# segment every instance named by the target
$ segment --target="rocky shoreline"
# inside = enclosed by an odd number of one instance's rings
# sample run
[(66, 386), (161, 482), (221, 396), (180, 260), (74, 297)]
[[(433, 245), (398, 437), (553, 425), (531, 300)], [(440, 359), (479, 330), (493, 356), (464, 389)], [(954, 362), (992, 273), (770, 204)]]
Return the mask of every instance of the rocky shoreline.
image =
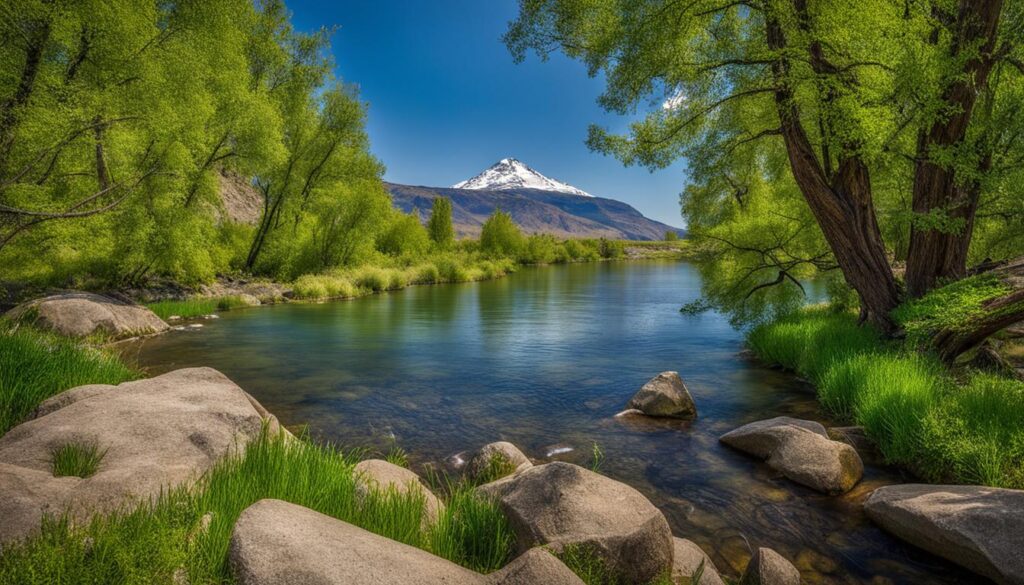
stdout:
[[(513, 444), (501, 442), (484, 445), (464, 458), (466, 476), (487, 479), (475, 491), (499, 505), (514, 533), (515, 560), (496, 572), (484, 576), (443, 559), (303, 507), (274, 499), (261, 499), (242, 512), (231, 534), (230, 559), (235, 578), (242, 584), (288, 583), (298, 576), (315, 583), (581, 583), (559, 558), (582, 549), (629, 583), (647, 584), (671, 573), (674, 582), (725, 583), (705, 550), (672, 532), (662, 512), (635, 488), (576, 465), (560, 461), (537, 465)], [(90, 385), (73, 388), (43, 401), (32, 416), (0, 438), (0, 546), (38, 535), (44, 515), (68, 512), (76, 522), (153, 499), (168, 489), (192, 485), (221, 460), (244, 451), (266, 429), (289, 436), (269, 411), (220, 372), (209, 368), (189, 368), (116, 386)], [(1024, 491), (982, 487), (908, 484), (880, 487), (863, 504), (870, 519), (891, 534), (1003, 585), (1024, 584)], [(721, 442), (762, 461), (786, 478), (828, 495), (844, 494), (859, 482), (864, 468), (858, 451), (869, 447), (853, 428), (827, 429), (816, 422), (782, 417), (746, 424), (721, 436)], [(78, 295), (28, 304), (11, 316), (23, 319), (30, 311), (37, 324), (70, 335), (159, 333), (168, 326), (145, 309), (121, 301)], [(677, 372), (663, 372), (642, 386), (620, 416), (691, 418), (698, 416), (696, 404)], [(388, 490), (422, 499), (425, 522), (437, 522), (445, 504), (414, 472), (387, 461), (370, 459), (355, 465), (361, 490)], [(740, 584), (797, 585), (801, 576), (793, 564), (769, 548), (754, 548)], [(64, 445), (92, 445), (103, 451), (96, 469), (86, 477), (54, 476), (53, 454)]]

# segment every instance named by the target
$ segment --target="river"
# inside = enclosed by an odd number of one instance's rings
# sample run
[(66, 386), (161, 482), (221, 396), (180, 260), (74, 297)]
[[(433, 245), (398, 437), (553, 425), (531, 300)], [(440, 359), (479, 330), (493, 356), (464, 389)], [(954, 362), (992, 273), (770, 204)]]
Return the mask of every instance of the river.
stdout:
[[(414, 467), (442, 461), (456, 453), (496, 440), (510, 440), (537, 461), (560, 459), (588, 465), (596, 443), (605, 454), (601, 472), (639, 489), (665, 513), (675, 534), (701, 544), (724, 574), (738, 576), (753, 547), (769, 546), (795, 562), (807, 583), (984, 583), (941, 560), (889, 537), (866, 520), (859, 505), (874, 486), (905, 481), (898, 471), (868, 460), (863, 482), (848, 495), (830, 498), (788, 481), (763, 464), (719, 444), (716, 437), (746, 422), (782, 415), (813, 419), (835, 426), (818, 407), (811, 387), (791, 375), (762, 365), (743, 354), (743, 335), (718, 314), (684, 315), (677, 309), (700, 294), (700, 275), (690, 263), (670, 261), (638, 261), (527, 268), (500, 280), (469, 284), (425, 286), (355, 300), (315, 304), (289, 304), (224, 312), (197, 330), (177, 331), (129, 346), (128, 352), (153, 374), (181, 367), (204, 365), (222, 370), (289, 426), (307, 424), (313, 437), (383, 453), (395, 444), (410, 452)], [(642, 384), (665, 369), (681, 372), (700, 410), (697, 420), (640, 422), (613, 418)]]

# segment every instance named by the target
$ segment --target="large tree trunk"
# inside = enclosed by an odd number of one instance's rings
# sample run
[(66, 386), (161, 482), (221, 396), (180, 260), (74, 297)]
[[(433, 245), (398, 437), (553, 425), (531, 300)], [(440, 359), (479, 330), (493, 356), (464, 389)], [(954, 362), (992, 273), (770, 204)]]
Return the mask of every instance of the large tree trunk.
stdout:
[(934, 162), (932, 153), (949, 149), (964, 142), (979, 93), (987, 84), (989, 74), (995, 62), (994, 51), (1003, 0), (960, 0), (951, 51), (954, 61), (966, 51), (978, 51), (978, 55), (965, 61), (962, 75), (943, 92), (942, 100), (949, 110), (949, 116), (941, 117), (919, 135), (913, 191), (912, 207), (915, 214), (926, 215), (935, 210), (941, 210), (952, 219), (961, 221), (963, 226), (957, 231), (931, 229), (912, 225), (906, 272), (907, 291), (913, 297), (922, 296), (941, 279), (957, 279), (965, 276), (967, 256), (977, 205), (977, 193), (957, 178), (952, 167)]
[(983, 304), (984, 314), (974, 320), (966, 327), (938, 331), (932, 338), (932, 344), (940, 358), (947, 363), (952, 363), (962, 354), (978, 346), (992, 335), (1009, 326), (1024, 320), (1024, 259), (1017, 259), (992, 271), (1005, 283), (1010, 287), (1010, 292), (1003, 296), (991, 300)]
[[(802, 124), (787, 79), (789, 65), (786, 55), (786, 41), (779, 22), (769, 18), (767, 22), (768, 45), (781, 56), (772, 66), (775, 85), (775, 100), (792, 173), (848, 283), (859, 294), (863, 317), (889, 335), (898, 329), (889, 313), (899, 304), (900, 293), (886, 253), (875, 213), (868, 169), (862, 160), (855, 156), (841, 157), (836, 171), (831, 178), (825, 173)], [(812, 55), (823, 67), (827, 66), (820, 54)]]

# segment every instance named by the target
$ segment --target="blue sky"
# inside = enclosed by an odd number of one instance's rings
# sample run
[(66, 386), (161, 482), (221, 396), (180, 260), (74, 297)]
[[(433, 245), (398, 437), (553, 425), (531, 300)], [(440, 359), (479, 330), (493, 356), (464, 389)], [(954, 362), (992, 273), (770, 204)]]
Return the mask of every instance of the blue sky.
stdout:
[(374, 153), (387, 165), (386, 180), (412, 185), (447, 186), (470, 177), (504, 157), (516, 157), (542, 173), (595, 194), (628, 202), (648, 217), (682, 227), (677, 197), (686, 182), (683, 162), (653, 173), (638, 167), (626, 168), (614, 158), (590, 152), (584, 143), (589, 123), (598, 123), (617, 131), (626, 128), (630, 119), (603, 112), (595, 102), (604, 87), (602, 78), (588, 78), (584, 65), (557, 54), (544, 63), (533, 55), (517, 66), (500, 38), (518, 10), (516, 0), (289, 0), (296, 28), (309, 31), (323, 25), (338, 25), (332, 44), (338, 75), (345, 81), (359, 86), (362, 99), (369, 103), (368, 129)]

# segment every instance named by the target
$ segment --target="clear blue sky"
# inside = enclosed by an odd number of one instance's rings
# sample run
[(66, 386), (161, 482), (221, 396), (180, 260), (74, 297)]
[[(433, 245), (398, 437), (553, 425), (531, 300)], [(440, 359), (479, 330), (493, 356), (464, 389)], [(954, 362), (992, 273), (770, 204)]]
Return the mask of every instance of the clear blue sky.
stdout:
[(593, 194), (626, 201), (649, 217), (676, 226), (683, 226), (677, 201), (686, 179), (683, 163), (652, 173), (639, 167), (626, 168), (614, 158), (590, 152), (584, 143), (589, 123), (596, 123), (622, 131), (631, 120), (603, 112), (595, 102), (603, 87), (603, 79), (587, 77), (584, 65), (557, 54), (544, 63), (533, 55), (517, 66), (500, 38), (517, 12), (516, 0), (289, 0), (296, 28), (309, 31), (323, 25), (338, 25), (332, 44), (339, 78), (359, 86), (362, 99), (370, 104), (368, 128), (373, 151), (387, 166), (386, 180), (412, 185), (447, 186), (470, 177), (504, 157), (516, 157), (547, 176), (567, 182)]

